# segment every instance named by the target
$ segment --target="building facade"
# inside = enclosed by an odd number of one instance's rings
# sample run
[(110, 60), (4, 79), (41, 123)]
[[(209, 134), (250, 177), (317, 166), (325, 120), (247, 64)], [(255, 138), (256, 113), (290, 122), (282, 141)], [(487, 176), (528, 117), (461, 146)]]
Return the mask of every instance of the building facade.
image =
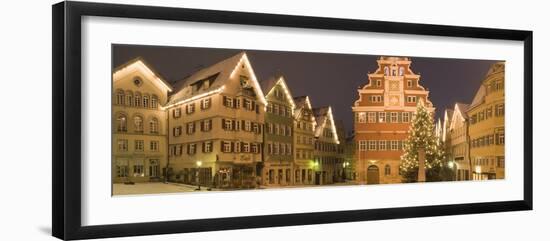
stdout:
[(315, 170), (314, 183), (317, 185), (331, 184), (336, 182), (341, 181), (340, 175), (342, 174), (342, 161), (338, 152), (340, 144), (338, 135), (332, 112), (331, 107), (322, 107), (318, 108), (314, 108), (313, 112), (316, 122), (314, 152), (314, 160)]
[(358, 89), (359, 99), (353, 104), (355, 141), (358, 147), (355, 166), (356, 178), (359, 183), (373, 184), (384, 183), (398, 183), (402, 181), (399, 172), (400, 157), (403, 153), (403, 141), (407, 138), (411, 120), (416, 110), (417, 102), (422, 101), (428, 110), (433, 113), (434, 108), (428, 97), (429, 92), (420, 83), (420, 75), (414, 73), (410, 68), (411, 59), (402, 57), (381, 57), (377, 60), (378, 68), (374, 73), (368, 73), (368, 83)]
[(293, 132), (295, 103), (283, 76), (278, 77), (259, 82), (262, 88), (267, 102), (267, 106), (264, 120), (265, 120), (263, 163), (261, 176), (263, 185), (272, 186), (285, 186), (294, 184), (294, 137)]
[(505, 107), (504, 100), (504, 91), (505, 85), (504, 76), (505, 66), (503, 61), (492, 65), (475, 96), (467, 111), (469, 119), (470, 153), (470, 159), (473, 164), (472, 176), (474, 180), (501, 179), (505, 177), (504, 169), (505, 165), (504, 150), (505, 139), (504, 122), (505, 117), (504, 112)]
[(246, 54), (242, 52), (236, 55), (201, 70), (178, 82), (174, 94), (170, 95), (169, 101), (165, 107), (169, 114), (169, 166), (172, 170), (169, 180), (193, 184), (199, 184), (221, 188), (251, 188), (256, 186), (259, 181), (260, 164), (262, 160), (264, 116), (266, 101)]
[(294, 115), (294, 145), (295, 149), (294, 154), (294, 168), (295, 178), (294, 183), (297, 185), (310, 185), (314, 184), (314, 172), (317, 167), (314, 161), (315, 141), (315, 130), (317, 125), (310, 100), (308, 96), (294, 97), (295, 106)]
[(469, 128), (468, 117), (466, 113), (469, 106), (466, 104), (460, 103), (456, 103), (447, 133), (450, 139), (448, 143), (450, 151), (451, 161), (454, 163), (456, 171), (456, 180), (471, 180), (472, 169), (470, 159), (470, 153), (468, 129)]
[(112, 177), (113, 183), (123, 183), (153, 181), (159, 181), (164, 180), (167, 160), (167, 129), (166, 114), (162, 107), (167, 101), (167, 95), (173, 89), (140, 58), (131, 61), (115, 69), (113, 73), (112, 122)]

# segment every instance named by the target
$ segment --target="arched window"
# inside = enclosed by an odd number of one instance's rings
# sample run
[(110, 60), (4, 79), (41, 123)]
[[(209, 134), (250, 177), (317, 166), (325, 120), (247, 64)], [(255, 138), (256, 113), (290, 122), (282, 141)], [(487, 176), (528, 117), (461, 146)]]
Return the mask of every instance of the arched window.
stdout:
[(399, 70), (399, 75), (402, 76), (404, 75), (404, 67), (400, 67)]
[(128, 106), (132, 106), (134, 104), (133, 101), (133, 93), (131, 91), (127, 91), (126, 94), (126, 105)]
[(149, 108), (149, 96), (144, 94), (142, 98), (143, 98), (143, 107), (145, 108)]
[(134, 128), (135, 132), (143, 132), (143, 118), (140, 116), (135, 116), (134, 119)]
[(391, 169), (390, 165), (386, 164), (385, 166), (385, 170), (384, 172), (386, 176), (392, 175), (391, 174)]
[(135, 93), (134, 102), (134, 106), (136, 107), (140, 107), (141, 105), (141, 97), (140, 93)]
[(150, 126), (149, 125), (150, 131), (150, 133), (158, 133), (159, 131), (159, 123), (157, 118), (152, 118), (149, 124)]
[(152, 95), (151, 98), (151, 108), (156, 109), (158, 104), (158, 97), (156, 95)]
[(122, 114), (118, 114), (116, 118), (116, 127), (118, 132), (126, 132), (127, 130), (127, 119), (126, 115)]
[(115, 104), (118, 105), (124, 105), (124, 91), (122, 90), (117, 90), (116, 93), (116, 97)]
[(387, 66), (385, 67), (384, 68), (384, 72), (385, 76), (389, 76), (389, 67)]

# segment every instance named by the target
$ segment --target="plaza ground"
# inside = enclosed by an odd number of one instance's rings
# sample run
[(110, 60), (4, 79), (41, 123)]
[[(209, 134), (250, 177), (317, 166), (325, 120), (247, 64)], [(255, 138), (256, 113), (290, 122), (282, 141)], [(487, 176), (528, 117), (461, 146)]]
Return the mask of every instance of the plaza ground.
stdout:
[[(113, 184), (113, 195), (130, 195), (147, 194), (170, 193), (197, 192), (197, 186), (185, 184), (177, 183), (149, 182), (143, 183), (137, 183), (129, 185), (128, 184), (118, 183)], [(319, 187), (326, 186), (354, 185), (356, 183), (350, 182), (344, 183), (334, 183), (334, 184), (318, 186), (319, 185), (283, 186), (262, 186), (258, 189), (267, 189), (290, 188)], [(212, 191), (231, 191), (231, 189), (222, 189), (224, 190), (214, 188)], [(201, 187), (201, 192), (208, 192), (207, 187)], [(240, 190), (238, 189), (232, 189), (235, 190)]]

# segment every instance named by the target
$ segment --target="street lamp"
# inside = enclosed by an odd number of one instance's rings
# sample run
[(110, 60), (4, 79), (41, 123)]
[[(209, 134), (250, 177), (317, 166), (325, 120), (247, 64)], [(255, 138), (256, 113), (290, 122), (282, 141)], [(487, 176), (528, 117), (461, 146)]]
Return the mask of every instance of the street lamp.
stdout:
[(200, 161), (196, 161), (197, 171), (196, 176), (198, 187), (196, 190), (201, 190), (200, 181), (200, 171), (199, 173), (200, 168), (202, 165), (202, 161), (198, 160)]

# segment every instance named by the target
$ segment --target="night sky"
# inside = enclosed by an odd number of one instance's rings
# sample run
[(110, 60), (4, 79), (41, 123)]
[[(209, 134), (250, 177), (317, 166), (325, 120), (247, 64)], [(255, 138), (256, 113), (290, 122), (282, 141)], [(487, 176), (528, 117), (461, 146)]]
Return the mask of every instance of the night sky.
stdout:
[[(314, 108), (331, 105), (335, 120), (343, 120), (347, 133), (353, 129), (351, 106), (358, 97), (357, 88), (368, 82), (368, 73), (374, 72), (377, 68), (376, 60), (380, 56), (370, 55), (358, 55), (254, 50), (245, 50), (258, 79), (263, 80), (277, 74), (283, 74), (293, 96), (308, 95)], [(416, 73), (421, 75), (420, 84), (430, 91), (429, 98), (436, 107), (437, 117), (442, 117), (445, 108), (452, 108), (455, 102), (470, 103), (489, 68), (497, 60), (481, 60), (411, 57), (412, 61), (411, 69)], [(125, 63), (133, 58), (141, 57), (166, 80), (172, 83), (179, 80), (200, 69), (232, 56), (244, 50), (238, 49), (196, 48), (123, 45), (113, 45), (113, 68)]]

